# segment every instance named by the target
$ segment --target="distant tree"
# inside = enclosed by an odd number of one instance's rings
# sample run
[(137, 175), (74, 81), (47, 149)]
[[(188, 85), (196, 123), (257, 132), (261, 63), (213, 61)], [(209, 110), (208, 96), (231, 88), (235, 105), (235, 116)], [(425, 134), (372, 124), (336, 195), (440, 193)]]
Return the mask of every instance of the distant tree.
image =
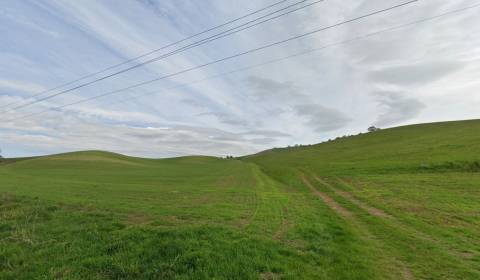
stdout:
[(374, 126), (372, 126), (368, 128), (368, 132), (373, 132), (381, 130), (381, 129)]
[(2, 150), (0, 147), (0, 162), (2, 162), (3, 161)]

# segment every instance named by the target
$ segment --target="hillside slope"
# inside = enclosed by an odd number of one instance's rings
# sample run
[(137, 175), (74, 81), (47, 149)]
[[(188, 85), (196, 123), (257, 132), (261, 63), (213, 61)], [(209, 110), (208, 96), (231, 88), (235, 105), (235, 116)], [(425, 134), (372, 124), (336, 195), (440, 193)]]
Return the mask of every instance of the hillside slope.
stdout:
[(477, 279), (480, 274), (480, 120), (464, 121), (416, 125), (394, 128), (305, 147), (272, 150), (246, 157), (244, 161), (256, 163), (269, 177), (291, 186), (309, 191), (355, 228), (358, 235), (373, 248), (377, 248), (376, 257), (404, 268), (403, 278), (438, 279)]
[(411, 279), (480, 279), (480, 185), (480, 121), (463, 121), (399, 127), (306, 147), (271, 150), (237, 160), (208, 157), (188, 157), (158, 160), (138, 158), (97, 151), (71, 153), (27, 159), (0, 165), (0, 279), (60, 278), (75, 279)]
[(448, 170), (469, 171), (480, 171), (480, 120), (468, 120), (451, 122), (423, 124), (393, 128), (346, 138), (341, 138), (337, 140), (306, 147), (278, 149), (262, 152), (258, 154), (246, 157), (245, 159), (259, 164), (265, 168), (276, 169), (282, 167), (306, 167), (320, 170), (325, 175), (344, 175), (366, 173), (388, 173), (411, 172), (435, 170), (444, 171)]
[[(375, 275), (370, 264), (359, 256), (352, 259), (347, 252), (359, 251), (361, 247), (347, 228), (340, 226), (341, 221), (314, 198), (302, 194), (270, 179), (254, 165), (235, 160), (227, 160), (209, 157), (188, 157), (158, 160), (133, 158), (115, 154), (95, 151), (72, 153), (28, 159), (0, 166), (0, 279), (64, 278), (71, 279), (221, 279), (295, 278), (330, 279), (337, 277), (361, 279)], [(319, 249), (331, 251), (327, 254), (315, 253)], [(312, 214), (325, 213), (319, 217)]]

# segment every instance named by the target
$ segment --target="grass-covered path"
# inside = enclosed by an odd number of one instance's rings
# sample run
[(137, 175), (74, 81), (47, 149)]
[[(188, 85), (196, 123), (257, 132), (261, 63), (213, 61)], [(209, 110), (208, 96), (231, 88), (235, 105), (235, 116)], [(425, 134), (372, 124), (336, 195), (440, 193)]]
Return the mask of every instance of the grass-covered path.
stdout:
[[(334, 178), (327, 181), (313, 174), (310, 180), (303, 176), (303, 181), (312, 191), (317, 196), (348, 223), (353, 226), (354, 231), (369, 247), (374, 248), (372, 258), (383, 262), (380, 270), (392, 273), (399, 279), (474, 279), (480, 276), (478, 258), (479, 240), (467, 238), (454, 232), (449, 234), (440, 231), (443, 223), (439, 221), (435, 226), (436, 231), (430, 229), (426, 230), (422, 215), (426, 214), (417, 210), (416, 217), (407, 219), (407, 213), (396, 211), (395, 205), (387, 204), (388, 200), (383, 199), (375, 204), (369, 193), (369, 186), (372, 182), (364, 181), (364, 185), (361, 189), (353, 183), (349, 183), (340, 178)], [(475, 225), (465, 224), (465, 230), (472, 229)], [(373, 191), (378, 191), (378, 186), (373, 185)], [(401, 197), (396, 196), (394, 200), (401, 201)], [(435, 220), (426, 219), (431, 225)], [(384, 186), (386, 192), (389, 187)]]
[(396, 128), (306, 147), (273, 150), (239, 159), (223, 159), (208, 157), (190, 157), (158, 160), (137, 158), (102, 152), (82, 152), (12, 161), (0, 165), (0, 279), (313, 279), (480, 279), (480, 130), (480, 121), (467, 121)]

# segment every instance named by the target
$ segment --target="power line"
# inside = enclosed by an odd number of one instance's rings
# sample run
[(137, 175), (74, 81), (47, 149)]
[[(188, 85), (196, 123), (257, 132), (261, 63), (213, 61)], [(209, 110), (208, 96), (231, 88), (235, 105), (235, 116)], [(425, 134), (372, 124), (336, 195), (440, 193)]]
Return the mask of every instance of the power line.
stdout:
[[(289, 1), (290, 0), (282, 0), (269, 5), (260, 9), (256, 10), (234, 19), (228, 21), (221, 24), (204, 30), (179, 40), (138, 56), (128, 59), (122, 62), (108, 67), (93, 73), (88, 74), (80, 77), (76, 79), (56, 86), (30, 96), (31, 99), (44, 94), (61, 88), (86, 79), (92, 77), (110, 70), (137, 60), (173, 46), (179, 44), (207, 33), (214, 30), (224, 27), (230, 24), (241, 20), (279, 5)], [(0, 105), (0, 109), (8, 107), (15, 104), (20, 103), (17, 101), (1, 106)]]
[[(223, 31), (220, 33), (195, 42), (181, 48), (162, 55), (160, 56), (135, 65), (102, 77), (59, 92), (21, 105), (12, 108), (0, 113), (5, 113), (23, 108), (55, 97), (98, 82), (106, 79), (126, 72), (144, 65), (149, 64), (173, 55), (198, 46), (217, 40), (256, 26), (280, 17), (319, 3), (325, 0), (320, 0), (283, 13), (278, 15), (253, 24), (250, 24), (264, 18), (295, 6), (307, 1), (308, 0), (303, 0), (258, 18), (242, 24), (236, 27)], [(244, 28), (238, 29), (238, 28), (245, 26)]]
[(211, 65), (238, 57), (284, 43), (320, 32), (329, 29), (342, 25), (368, 17), (404, 6), (418, 1), (419, 0), (410, 1), (384, 9), (380, 10), (361, 16), (332, 25), (314, 30), (303, 34), (299, 35), (280, 41), (275, 42), (258, 48), (253, 49), (237, 54), (213, 61), (177, 72), (139, 83), (133, 85), (128, 87), (108, 92), (95, 96), (71, 103), (60, 106), (49, 108), (43, 111), (36, 113), (31, 114), (10, 120), (9, 121), (26, 118), (32, 116), (44, 113), (55, 109), (59, 109), (75, 105), (93, 100), (117, 93), (121, 92), (145, 85), (154, 82), (175, 76)]
[(162, 55), (160, 56), (135, 65), (100, 78), (94, 80), (74, 87), (46, 97), (39, 99), (33, 101), (10, 109), (6, 111), (0, 113), (4, 113), (23, 108), (67, 93), (72, 91), (95, 83), (131, 70), (154, 62), (184, 51), (222, 38), (242, 31), (253, 27), (266, 22), (280, 17), (288, 14), (324, 1), (325, 0), (320, 0), (312, 3), (276, 16), (254, 24), (238, 30), (234, 30), (239, 28), (252, 23), (261, 19), (277, 13), (281, 11), (286, 10), (292, 7), (307, 1), (308, 0), (302, 0), (276, 11), (272, 12), (261, 17), (244, 23), (239, 26), (223, 31), (222, 32), (195, 42), (181, 48)]
[(164, 91), (183, 87), (202, 82), (209, 80), (252, 69), (286, 60), (320, 51), (329, 48), (350, 43), (364, 39), (384, 33), (393, 31), (418, 24), (434, 20), (440, 18), (460, 13), (480, 6), (480, 4), (476, 4), (471, 6), (466, 7), (450, 11), (430, 17), (417, 20), (408, 23), (387, 28), (345, 40), (325, 45), (321, 47), (310, 49), (290, 55), (283, 57), (244, 67), (239, 68), (234, 70), (213, 75), (197, 80), (191, 82), (185, 83), (162, 89), (159, 91), (149, 92), (126, 98), (104, 105), (109, 106), (135, 99), (141, 97), (158, 93)]
[(330, 29), (356, 21), (375, 15), (399, 8), (418, 1), (420, 0), (413, 0), (406, 2), (373, 12), (328, 26), (320, 28), (276, 42), (229, 56), (193, 67), (182, 70), (178, 72), (166, 75), (150, 80), (135, 84), (131, 86), (108, 92), (88, 98), (56, 107), (52, 107), (40, 112), (30, 114), (9, 120), (7, 121), (9, 122), (20, 119), (22, 119), (41, 114), (52, 110), (56, 110), (75, 105), (83, 103), (117, 93), (135, 88), (161, 80), (165, 79), (215, 64), (252, 53), (278, 45), (308, 36)]

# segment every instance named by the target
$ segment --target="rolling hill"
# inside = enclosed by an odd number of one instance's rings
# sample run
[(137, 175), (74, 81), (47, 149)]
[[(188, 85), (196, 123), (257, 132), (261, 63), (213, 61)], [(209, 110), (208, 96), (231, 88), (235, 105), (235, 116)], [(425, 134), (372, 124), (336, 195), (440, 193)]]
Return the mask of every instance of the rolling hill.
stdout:
[(8, 161), (0, 165), (0, 279), (60, 278), (71, 279), (324, 279), (480, 279), (480, 120), (406, 126), (348, 137), (310, 146), (270, 150), (237, 159), (222, 159), (210, 157), (190, 157), (167, 159), (145, 159), (98, 151), (80, 152)]

